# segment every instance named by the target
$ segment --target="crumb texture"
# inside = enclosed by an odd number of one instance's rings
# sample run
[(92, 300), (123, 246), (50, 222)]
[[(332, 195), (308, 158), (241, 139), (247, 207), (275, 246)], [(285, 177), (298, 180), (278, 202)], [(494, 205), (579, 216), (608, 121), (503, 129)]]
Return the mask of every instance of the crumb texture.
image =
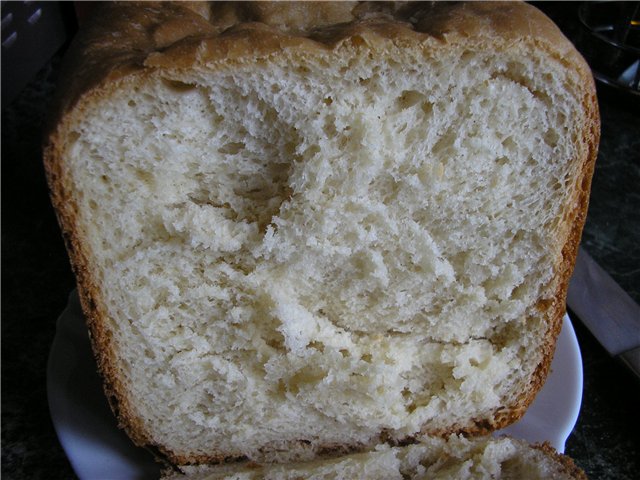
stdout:
[(535, 480), (553, 480), (586, 479), (583, 472), (574, 467), (570, 468), (560, 457), (532, 447), (520, 441), (508, 438), (492, 439), (488, 437), (469, 440), (459, 437), (452, 436), (447, 439), (423, 438), (419, 443), (403, 447), (378, 446), (369, 452), (310, 462), (284, 465), (260, 465), (246, 466), (240, 465), (216, 467), (185, 467), (185, 474), (169, 474), (162, 480), (215, 480), (230, 479), (243, 480), (298, 479), (302, 478), (312, 480), (391, 479), (405, 480), (411, 479), (468, 480), (474, 479)]
[[(80, 102), (61, 139), (63, 163), (60, 174), (75, 205), (74, 222), (104, 314), (99, 323), (109, 339), (111, 368), (118, 376), (129, 411), (146, 440), (183, 459), (208, 458), (214, 455), (305, 459), (328, 447), (372, 445), (382, 434), (398, 440), (422, 432), (450, 432), (496, 422), (496, 411), (507, 417), (530, 389), (553, 339), (553, 319), (548, 311), (563, 279), (558, 272), (574, 218), (586, 149), (583, 128), (588, 122), (580, 74), (533, 42), (495, 43), (500, 51), (463, 39), (449, 42), (408, 31), (396, 39), (378, 24), (376, 32), (319, 46), (307, 37), (299, 44), (227, 60), (195, 61), (186, 68), (158, 66), (120, 78)], [(171, 39), (187, 51), (190, 43), (176, 41), (176, 27), (167, 26), (154, 37), (163, 45)], [(237, 46), (254, 34), (232, 31), (218, 46), (231, 49), (228, 36), (237, 35)], [(378, 455), (396, 457), (393, 449)]]

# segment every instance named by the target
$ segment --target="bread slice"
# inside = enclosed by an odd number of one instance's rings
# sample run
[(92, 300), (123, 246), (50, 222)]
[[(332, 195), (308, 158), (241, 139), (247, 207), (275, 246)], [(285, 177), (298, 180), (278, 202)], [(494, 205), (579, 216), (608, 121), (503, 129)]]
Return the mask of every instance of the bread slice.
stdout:
[(599, 132), (593, 80), (584, 61), (546, 16), (527, 4), (434, 4), (197, 4), (107, 4), (72, 47), (44, 157), (52, 196), (67, 243), (106, 391), (123, 427), (137, 444), (156, 448), (176, 464), (237, 458), (279, 461), (308, 459), (324, 452), (361, 449), (387, 439), (400, 441), (420, 434), (483, 433), (504, 427), (521, 416), (545, 380), (565, 307), (564, 298), (584, 221)]
[(342, 480), (437, 479), (441, 480), (490, 479), (536, 480), (586, 479), (584, 472), (576, 466), (570, 458), (559, 454), (546, 444), (533, 446), (516, 439), (483, 437), (468, 439), (451, 435), (449, 439), (435, 438), (422, 438), (419, 443), (403, 446), (380, 445), (370, 451), (338, 457), (293, 464), (228, 464), (221, 466), (202, 466), (186, 468), (184, 473), (167, 473), (162, 480), (220, 480), (224, 479), (245, 480), (274, 479)]

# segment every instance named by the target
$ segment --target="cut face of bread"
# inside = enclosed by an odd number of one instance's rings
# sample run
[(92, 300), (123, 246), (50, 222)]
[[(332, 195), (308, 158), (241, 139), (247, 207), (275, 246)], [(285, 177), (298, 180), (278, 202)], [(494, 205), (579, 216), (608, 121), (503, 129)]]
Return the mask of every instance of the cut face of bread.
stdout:
[[(145, 53), (144, 66), (100, 78), (63, 110), (46, 154), (53, 195), (75, 264), (99, 362), (122, 423), (137, 443), (157, 446), (174, 461), (188, 462), (236, 457), (279, 460), (307, 458), (325, 450), (376, 444), (380, 438), (404, 439), (420, 433), (477, 432), (499, 428), (519, 417), (544, 381), (564, 309), (564, 295), (583, 221), (597, 138), (597, 121), (591, 80), (577, 55), (544, 18), (527, 6), (514, 6), (516, 18), (530, 14), (541, 35), (507, 32), (483, 24), (502, 10), (480, 7), (414, 16), (412, 26), (384, 16), (295, 36), (259, 24), (177, 43), (173, 48)], [(160, 14), (145, 10), (145, 22), (159, 22)]]
[(461, 437), (452, 436), (448, 439), (424, 438), (418, 443), (403, 447), (392, 447), (380, 445), (368, 452), (294, 464), (240, 465), (185, 467), (185, 474), (177, 473), (164, 475), (163, 480), (220, 480), (224, 479), (265, 480), (305, 479), (314, 480), (350, 480), (437, 479), (441, 480), (496, 479), (544, 480), (557, 479), (586, 479), (584, 472), (577, 468), (569, 458), (558, 454), (547, 446), (531, 446), (523, 442), (508, 438), (494, 439), (487, 437), (468, 440)]

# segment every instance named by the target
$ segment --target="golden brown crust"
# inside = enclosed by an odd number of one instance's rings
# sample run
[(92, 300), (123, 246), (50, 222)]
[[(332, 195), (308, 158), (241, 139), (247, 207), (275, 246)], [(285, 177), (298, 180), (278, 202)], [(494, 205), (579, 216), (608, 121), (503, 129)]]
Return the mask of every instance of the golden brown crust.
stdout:
[(577, 466), (571, 458), (566, 455), (558, 453), (552, 446), (545, 442), (545, 443), (533, 445), (533, 447), (543, 452), (554, 460), (558, 464), (559, 464), (564, 474), (576, 480), (587, 480), (588, 478), (585, 472)]
[[(298, 3), (286, 8), (283, 4), (213, 3), (186, 2), (179, 4), (148, 2), (103, 5), (69, 51), (61, 77), (62, 94), (58, 99), (49, 127), (49, 138), (43, 155), (52, 197), (77, 279), (83, 309), (86, 315), (99, 368), (105, 380), (105, 390), (121, 424), (138, 445), (153, 445), (127, 397), (115, 364), (111, 335), (105, 324), (106, 313), (91, 263), (92, 254), (87, 249), (77, 217), (77, 208), (65, 169), (63, 155), (70, 125), (81, 120), (84, 106), (103, 98), (122, 83), (135, 83), (156, 71), (219, 67), (294, 50), (297, 56), (328, 55), (346, 45), (385, 52), (390, 46), (422, 49), (436, 54), (454, 49), (522, 49), (533, 46), (546, 52), (553, 59), (576, 70), (583, 85), (587, 135), (581, 148), (582, 166), (576, 179), (576, 198), (565, 216), (569, 229), (554, 282), (556, 292), (543, 308), (547, 323), (543, 360), (537, 367), (530, 386), (514, 404), (498, 411), (489, 419), (471, 419), (467, 425), (458, 425), (441, 434), (456, 432), (475, 435), (499, 429), (520, 418), (546, 379), (565, 310), (565, 297), (586, 215), (588, 197), (599, 137), (599, 120), (593, 80), (584, 61), (556, 27), (536, 9), (523, 3), (415, 4)], [(224, 455), (183, 455), (156, 445), (172, 462), (180, 464), (227, 460)]]
[(583, 107), (586, 117), (583, 131), (584, 135), (580, 140), (578, 154), (581, 161), (573, 182), (575, 197), (568, 202), (565, 214), (565, 223), (569, 228), (567, 238), (561, 249), (561, 261), (556, 270), (556, 292), (550, 299), (544, 302), (552, 302), (546, 313), (548, 320), (547, 341), (544, 346), (544, 360), (535, 371), (531, 390), (524, 395), (520, 402), (523, 408), (521, 416), (533, 401), (537, 393), (543, 386), (550, 369), (556, 342), (562, 327), (563, 318), (566, 313), (566, 299), (569, 281), (573, 273), (583, 229), (586, 220), (592, 179), (595, 166), (600, 138), (600, 118), (594, 80), (585, 62), (581, 59), (575, 66), (580, 73), (580, 81), (583, 82), (585, 95), (583, 99)]
[(99, 371), (104, 381), (104, 390), (111, 407), (119, 421), (120, 426), (126, 428), (132, 439), (139, 445), (149, 444), (149, 439), (137, 433), (142, 431), (135, 416), (131, 413), (131, 409), (127, 403), (126, 390), (117, 371), (111, 335), (104, 323), (106, 316), (106, 309), (102, 302), (100, 292), (93, 276), (93, 270), (85, 244), (82, 240), (83, 236), (77, 220), (77, 205), (70, 189), (65, 186), (66, 176), (61, 158), (63, 145), (52, 140), (45, 148), (43, 153), (50, 193), (76, 279), (80, 301), (89, 330), (90, 340)]

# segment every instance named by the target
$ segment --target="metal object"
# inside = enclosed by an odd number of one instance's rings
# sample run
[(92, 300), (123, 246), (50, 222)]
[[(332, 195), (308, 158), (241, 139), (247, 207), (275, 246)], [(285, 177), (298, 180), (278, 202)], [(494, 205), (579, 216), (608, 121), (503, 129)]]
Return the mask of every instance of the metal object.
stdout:
[(2, 105), (8, 104), (65, 43), (70, 36), (70, 32), (75, 29), (72, 9), (74, 5), (61, 2), (9, 1), (2, 1), (0, 13), (1, 24), (2, 74)]
[(588, 254), (584, 249), (580, 248), (573, 276), (570, 282), (567, 299), (567, 304), (610, 354), (619, 359), (640, 379), (640, 307)]
[(589, 63), (593, 71), (594, 77), (600, 82), (636, 96), (640, 97), (640, 2), (624, 2), (606, 1), (602, 2), (584, 2), (577, 12), (582, 29), (578, 38), (578, 46)]

